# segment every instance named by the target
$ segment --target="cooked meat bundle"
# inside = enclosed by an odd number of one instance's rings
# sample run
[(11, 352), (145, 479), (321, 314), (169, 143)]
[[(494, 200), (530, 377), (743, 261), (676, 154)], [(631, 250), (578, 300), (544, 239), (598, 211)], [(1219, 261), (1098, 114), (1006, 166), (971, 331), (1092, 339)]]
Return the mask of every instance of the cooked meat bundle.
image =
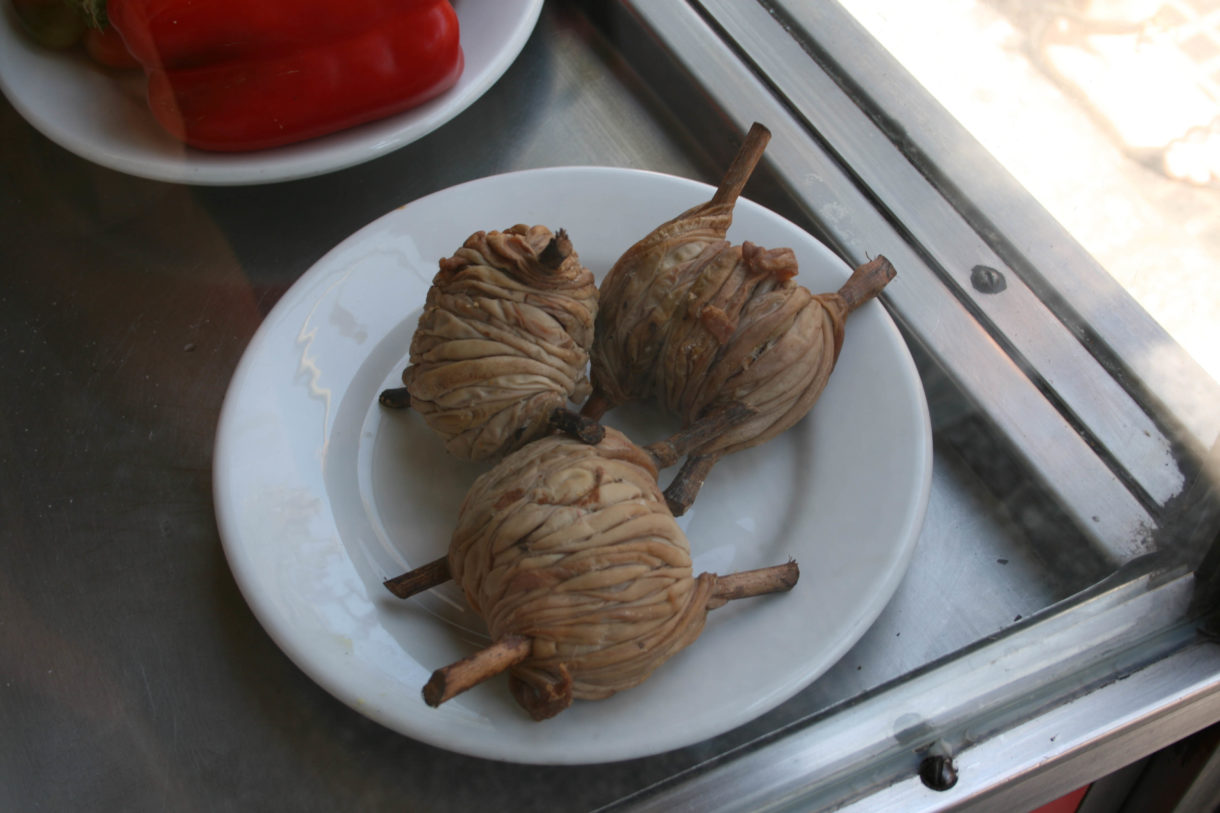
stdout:
[(693, 454), (665, 493), (676, 515), (688, 508), (709, 470), (721, 456), (765, 442), (800, 421), (819, 397), (840, 354), (847, 314), (877, 295), (895, 272), (883, 256), (859, 267), (838, 292), (815, 295), (795, 282), (797, 263), (791, 248), (765, 249), (747, 241), (735, 246), (725, 239), (736, 201), (770, 137), (765, 128), (755, 124), (713, 198), (659, 226), (622, 255), (602, 283), (591, 362), (593, 394), (582, 411), (586, 417), (599, 418), (608, 409), (631, 400), (653, 398), (688, 426), (724, 403), (739, 402), (755, 409), (753, 418), (733, 426)]
[(452, 257), (441, 260), (410, 346), (410, 365), (402, 373), (404, 387), (383, 392), (380, 401), (390, 407), (412, 406), (443, 439), (449, 452), (466, 460), (496, 459), (549, 431), (548, 420), (570, 400), (580, 402), (589, 392), (586, 370), (597, 305), (597, 291), (592, 274), (581, 262), (564, 230), (553, 235), (545, 226), (516, 225), (503, 231), (475, 232)]
[(671, 514), (656, 483), (657, 467), (674, 449), (661, 446), (643, 450), (617, 431), (609, 428), (596, 446), (558, 435), (536, 440), (509, 456), (477, 479), (464, 501), (447, 557), (389, 582), (386, 586), (403, 597), (454, 577), (472, 608), (484, 618), (494, 644), (471, 658), (437, 671), (423, 693), (432, 706), (506, 668), (513, 696), (536, 719), (550, 718), (578, 699), (601, 699), (641, 683), (662, 663), (695, 640), (701, 632), (708, 611), (734, 598), (790, 589), (798, 575), (795, 563), (724, 577), (706, 573), (693, 575), (688, 541)]

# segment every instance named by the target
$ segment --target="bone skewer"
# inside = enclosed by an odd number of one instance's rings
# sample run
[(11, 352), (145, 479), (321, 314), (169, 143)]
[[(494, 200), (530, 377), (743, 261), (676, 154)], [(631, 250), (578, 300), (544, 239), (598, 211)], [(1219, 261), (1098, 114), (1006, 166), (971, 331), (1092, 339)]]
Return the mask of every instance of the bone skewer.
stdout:
[(553, 271), (559, 269), (565, 259), (572, 253), (573, 247), (565, 229), (560, 228), (539, 255), (539, 259), (542, 265)]
[(705, 455), (693, 455), (687, 458), (679, 472), (664, 492), (665, 499), (672, 514), (676, 517), (682, 516), (694, 502), (708, 475), (715, 464), (723, 456), (719, 453)]
[(791, 590), (799, 580), (799, 567), (793, 559), (784, 564), (719, 576), (707, 604), (709, 610), (718, 608), (732, 600)]
[[(466, 658), (434, 671), (422, 692), (427, 705), (435, 707), (461, 693), (495, 676), (528, 658), (532, 647), (531, 639), (523, 635), (510, 634)], [(719, 577), (705, 607), (709, 610), (715, 609), (732, 600), (791, 590), (799, 578), (799, 568), (794, 560), (784, 564)]]
[(435, 671), (422, 691), (426, 703), (434, 707), (522, 661), (529, 656), (532, 646), (531, 638), (519, 635), (509, 635), (468, 657)]
[(845, 304), (847, 312), (850, 313), (863, 304), (875, 298), (886, 285), (890, 281), (896, 276), (896, 271), (890, 262), (883, 256), (878, 256), (856, 268), (849, 278), (837, 292)]
[(713, 409), (690, 425), (666, 439), (644, 447), (658, 469), (670, 466), (735, 425), (755, 415), (755, 410), (741, 402), (732, 402)]
[(560, 407), (555, 409), (549, 417), (549, 422), (552, 427), (569, 436), (589, 445), (596, 445), (604, 438), (605, 430), (597, 420), (581, 415), (571, 410)]
[(429, 563), (397, 576), (384, 581), (383, 585), (398, 598), (405, 599), (449, 581), (452, 577), (449, 566), (448, 557), (444, 556)]
[(411, 400), (409, 392), (406, 387), (399, 387), (383, 390), (379, 395), (378, 401), (382, 406), (393, 409), (405, 409), (410, 407)]
[(771, 136), (770, 131), (764, 126), (756, 122), (750, 128), (730, 166), (711, 200), (712, 204), (732, 203), (736, 201), (761, 158)]
[(599, 419), (613, 406), (601, 392), (595, 390), (589, 398), (585, 402), (580, 411), (581, 415), (590, 419), (595, 420)]

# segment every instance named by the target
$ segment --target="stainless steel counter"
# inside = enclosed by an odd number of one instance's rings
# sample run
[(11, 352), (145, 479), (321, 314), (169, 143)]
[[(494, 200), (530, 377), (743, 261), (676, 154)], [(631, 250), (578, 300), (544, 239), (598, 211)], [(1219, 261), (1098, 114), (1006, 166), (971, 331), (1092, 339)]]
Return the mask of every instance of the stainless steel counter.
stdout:
[[(195, 187), (140, 180), (85, 162), (41, 136), (7, 103), (0, 104), (0, 368), (4, 375), (0, 466), (0, 810), (197, 810), (582, 810), (613, 806), (659, 809), (812, 809), (855, 802), (863, 809), (929, 809), (1005, 801), (1011, 810), (1048, 800), (1220, 719), (1220, 650), (1194, 630), (1214, 608), (1213, 568), (1196, 571), (1216, 538), (1214, 412), (1149, 402), (1153, 373), (1096, 320), (1097, 268), (1081, 269), (1071, 290), (1051, 290), (1021, 240), (995, 240), (917, 169), (867, 105), (876, 99), (826, 69), (850, 56), (817, 52), (825, 81), (792, 65), (817, 39), (793, 38), (794, 53), (771, 67), (750, 42), (778, 20), (790, 30), (810, 21), (754, 4), (550, 4), (520, 57), (480, 100), (440, 130), (378, 160), (319, 177), (256, 187)], [(212, 446), (221, 400), (246, 345), (276, 300), (319, 257), (361, 226), (404, 203), (463, 181), (521, 168), (586, 164), (640, 168), (713, 182), (750, 119), (765, 119), (778, 135), (770, 160), (745, 194), (798, 222), (849, 259), (880, 250), (904, 266), (904, 284), (884, 297), (919, 363), (935, 429), (934, 484), (916, 559), (882, 617), (835, 667), (786, 704), (716, 739), (651, 758), (579, 767), (527, 767), (451, 754), (383, 729), (333, 698), (295, 667), (259, 626), (238, 591), (221, 550), (211, 497)], [(960, 782), (941, 794), (918, 781), (917, 765), (937, 748), (954, 757)], [(970, 285), (972, 267), (1002, 267), (1018, 296), (995, 302)], [(1186, 364), (1193, 404), (1217, 385)], [(988, 186), (1009, 212), (1032, 207), (1016, 190), (1004, 197)], [(918, 220), (935, 203), (938, 223)]]

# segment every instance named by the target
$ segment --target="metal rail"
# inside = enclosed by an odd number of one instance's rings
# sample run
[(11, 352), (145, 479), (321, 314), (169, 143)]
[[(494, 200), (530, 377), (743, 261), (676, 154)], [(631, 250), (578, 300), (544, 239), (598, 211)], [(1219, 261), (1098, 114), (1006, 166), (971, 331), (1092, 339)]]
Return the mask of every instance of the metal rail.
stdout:
[[(888, 136), (762, 5), (713, 2), (646, 3), (623, 0), (609, 25), (639, 27), (638, 42), (662, 49), (669, 74), (653, 83), (677, 116), (698, 126), (699, 109), (710, 105), (741, 133), (754, 121), (764, 121), (774, 134), (765, 160), (815, 231), (852, 264), (882, 252), (893, 261), (900, 274), (881, 298), (904, 327), (1010, 443), (1012, 450), (1104, 556), (1116, 565), (1151, 551), (1158, 510), (1182, 490), (1186, 481), (1172, 443), (1103, 365), (1093, 358), (933, 186), (928, 185)], [(971, 279), (977, 266), (997, 270), (1009, 284), (1001, 294), (984, 294)], [(644, 53), (634, 60), (652, 70), (659, 58)]]

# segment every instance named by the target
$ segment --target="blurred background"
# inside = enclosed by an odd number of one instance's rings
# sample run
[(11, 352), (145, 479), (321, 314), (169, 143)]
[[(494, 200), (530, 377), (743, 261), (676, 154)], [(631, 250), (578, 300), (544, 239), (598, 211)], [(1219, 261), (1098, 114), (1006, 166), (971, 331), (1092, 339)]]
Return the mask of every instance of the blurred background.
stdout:
[(842, 4), (952, 113), (1213, 377), (1220, 381), (1220, 125), (1220, 0), (923, 0), (842, 0)]

